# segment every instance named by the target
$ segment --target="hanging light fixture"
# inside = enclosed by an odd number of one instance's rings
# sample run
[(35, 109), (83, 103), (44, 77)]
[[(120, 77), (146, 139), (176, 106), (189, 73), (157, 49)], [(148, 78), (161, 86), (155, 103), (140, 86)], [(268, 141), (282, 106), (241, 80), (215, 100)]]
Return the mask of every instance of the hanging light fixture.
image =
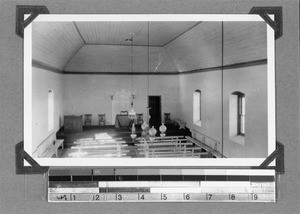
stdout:
[[(149, 106), (147, 106), (147, 110), (146, 121), (145, 119), (142, 125), (141, 124), (142, 131), (143, 129), (142, 135), (145, 139), (148, 138), (149, 138), (149, 122), (151, 115), (150, 117)], [(148, 45), (147, 48), (147, 70), (148, 68), (147, 73), (147, 99), (149, 96), (149, 21), (147, 24), (148, 33), (147, 38)]]
[(132, 120), (133, 120), (133, 126), (134, 124), (134, 120), (136, 116), (136, 111), (135, 113), (133, 101), (135, 97), (134, 93), (133, 92), (133, 37), (130, 38), (125, 40), (126, 41), (131, 42), (131, 57), (132, 73), (132, 83), (131, 98), (131, 107), (128, 113), (129, 118)]
[(166, 136), (165, 131), (166, 133), (167, 128), (164, 124), (163, 122), (162, 124), (159, 128), (159, 129), (161, 133), (160, 135), (162, 138)]

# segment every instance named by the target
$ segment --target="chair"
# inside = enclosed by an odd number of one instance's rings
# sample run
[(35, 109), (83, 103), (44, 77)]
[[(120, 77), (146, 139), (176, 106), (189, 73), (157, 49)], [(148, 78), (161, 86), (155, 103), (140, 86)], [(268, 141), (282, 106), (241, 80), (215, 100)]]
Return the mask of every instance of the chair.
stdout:
[(92, 120), (92, 114), (85, 114), (85, 126), (91, 126)]
[(164, 113), (164, 124), (172, 124), (172, 119), (171, 121), (170, 113)]
[(102, 126), (106, 126), (105, 114), (98, 114), (98, 123), (99, 127)]
[(139, 125), (143, 124), (144, 120), (143, 122), (143, 114), (141, 113), (139, 114), (137, 114), (137, 124)]

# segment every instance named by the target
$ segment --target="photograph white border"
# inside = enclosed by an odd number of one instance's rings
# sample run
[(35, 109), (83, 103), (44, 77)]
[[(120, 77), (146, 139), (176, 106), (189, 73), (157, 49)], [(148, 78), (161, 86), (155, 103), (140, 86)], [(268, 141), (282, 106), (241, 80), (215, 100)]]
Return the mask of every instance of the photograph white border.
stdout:
[[(40, 166), (88, 166), (111, 167), (184, 167), (211, 166), (259, 166), (266, 158), (214, 158), (212, 159), (206, 158), (131, 158), (45, 158), (33, 158)], [(265, 22), (259, 15), (253, 14), (129, 14), (112, 15), (88, 14), (40, 14), (33, 22), (55, 22), (78, 21), (114, 21), (118, 22), (133, 21), (137, 22), (156, 21), (244, 21)], [(24, 76), (23, 74), (24, 83), (24, 149), (28, 154), (32, 156), (32, 83), (32, 22), (24, 29)], [(276, 118), (275, 109), (276, 105), (275, 98), (275, 40), (274, 31), (266, 22), (267, 30), (267, 74), (268, 78), (267, 82), (268, 92), (268, 156), (274, 151), (276, 146)], [(275, 165), (273, 160), (272, 165)], [(274, 17), (270, 15), (271, 19)]]

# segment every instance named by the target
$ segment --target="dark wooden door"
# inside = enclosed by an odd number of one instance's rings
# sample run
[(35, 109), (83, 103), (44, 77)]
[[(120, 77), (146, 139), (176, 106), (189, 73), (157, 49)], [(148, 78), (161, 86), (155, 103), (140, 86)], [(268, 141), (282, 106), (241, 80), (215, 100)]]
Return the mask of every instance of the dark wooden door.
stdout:
[(150, 125), (153, 126), (159, 126), (161, 123), (161, 96), (149, 96), (148, 101), (148, 105), (149, 103), (150, 110), (149, 110), (151, 118), (150, 119)]

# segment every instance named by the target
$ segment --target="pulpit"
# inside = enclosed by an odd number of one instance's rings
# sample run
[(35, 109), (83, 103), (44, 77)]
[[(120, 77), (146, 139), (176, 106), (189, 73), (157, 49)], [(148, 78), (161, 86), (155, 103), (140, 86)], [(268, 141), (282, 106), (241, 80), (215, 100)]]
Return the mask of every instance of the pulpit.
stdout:
[(115, 128), (127, 128), (125, 127), (129, 128), (131, 127), (132, 121), (128, 116), (129, 115), (125, 115), (120, 114), (116, 115), (115, 124)]
[(64, 132), (82, 132), (82, 118), (81, 114), (80, 116), (76, 116), (70, 115), (72, 116), (64, 116)]

